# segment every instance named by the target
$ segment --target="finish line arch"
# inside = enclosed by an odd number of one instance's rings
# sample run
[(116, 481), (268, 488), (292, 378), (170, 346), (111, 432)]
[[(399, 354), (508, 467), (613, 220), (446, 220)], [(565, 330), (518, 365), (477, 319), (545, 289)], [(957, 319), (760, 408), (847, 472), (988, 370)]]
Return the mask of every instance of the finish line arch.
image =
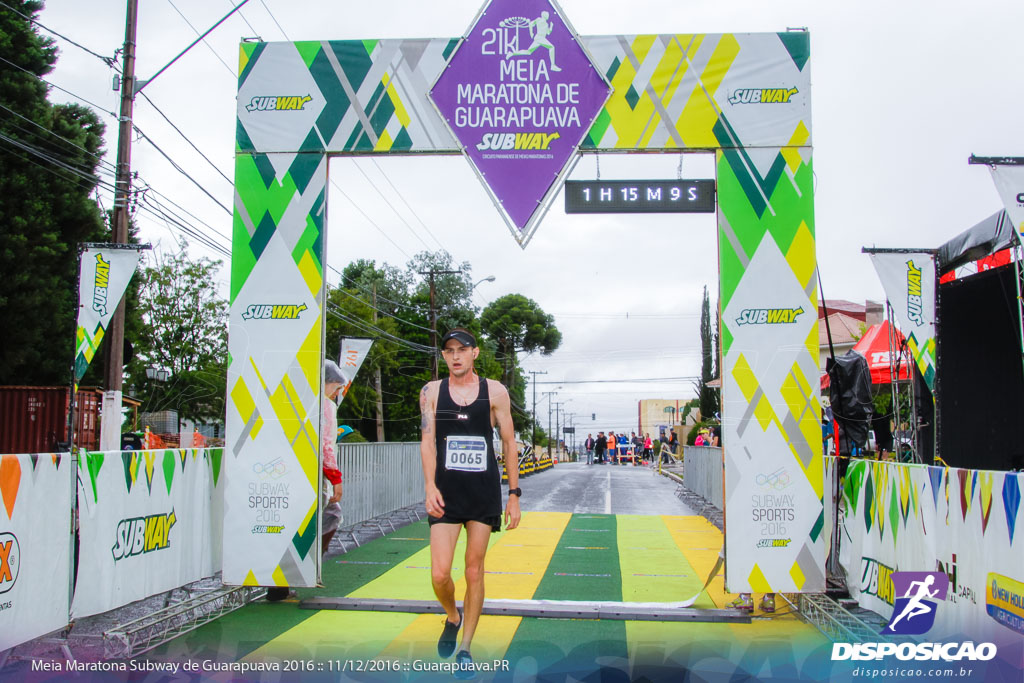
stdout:
[[(722, 415), (725, 469), (726, 583), (727, 591), (822, 592), (825, 586), (824, 480), (820, 425), (816, 267), (812, 177), (809, 37), (806, 32), (785, 33), (576, 36), (612, 90), (574, 153), (714, 151), (716, 159), (721, 317)], [(428, 95), (459, 46), (460, 38), (241, 43), (230, 299), (223, 582), (232, 585), (316, 586), (320, 579), (319, 488), (319, 434), (324, 350), (326, 212), (328, 157), (342, 155), (463, 154), (463, 150)], [(285, 474), (269, 481), (256, 465), (282, 458)], [(552, 200), (571, 164), (556, 177), (544, 201)]]

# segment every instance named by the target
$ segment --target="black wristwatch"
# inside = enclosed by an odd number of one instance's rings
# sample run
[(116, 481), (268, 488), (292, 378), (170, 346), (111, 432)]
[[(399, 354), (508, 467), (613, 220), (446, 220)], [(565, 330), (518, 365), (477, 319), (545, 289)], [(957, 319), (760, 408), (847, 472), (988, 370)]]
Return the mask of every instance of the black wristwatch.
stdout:
[(511, 487), (508, 491), (509, 495), (516, 495), (516, 496), (521, 498), (522, 494), (522, 489), (518, 487), (513, 489)]

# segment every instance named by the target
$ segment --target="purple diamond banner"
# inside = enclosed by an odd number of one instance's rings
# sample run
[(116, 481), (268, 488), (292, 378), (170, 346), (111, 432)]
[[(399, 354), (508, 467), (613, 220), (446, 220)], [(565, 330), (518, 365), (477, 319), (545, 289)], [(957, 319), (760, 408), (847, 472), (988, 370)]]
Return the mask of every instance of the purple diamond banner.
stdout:
[(548, 0), (491, 0), (483, 9), (432, 88), (431, 97), (521, 244), (525, 246), (561, 183), (581, 143), (610, 94), (611, 87), (596, 68), (556, 4)]

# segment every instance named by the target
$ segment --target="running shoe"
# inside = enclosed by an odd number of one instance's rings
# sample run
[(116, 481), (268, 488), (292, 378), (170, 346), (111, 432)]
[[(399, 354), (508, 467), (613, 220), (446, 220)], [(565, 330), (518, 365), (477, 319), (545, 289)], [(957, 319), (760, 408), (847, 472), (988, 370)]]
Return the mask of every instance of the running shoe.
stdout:
[(456, 667), (453, 673), (454, 678), (461, 680), (473, 680), (476, 676), (475, 669), (471, 655), (467, 650), (460, 650), (456, 656)]
[(741, 593), (735, 600), (728, 604), (728, 607), (748, 612), (752, 612), (754, 608), (753, 600), (749, 593)]
[(775, 593), (766, 593), (763, 597), (760, 606), (761, 612), (770, 613), (775, 613)]
[(461, 627), (464, 616), (462, 609), (458, 609), (460, 619), (458, 624), (453, 624), (445, 618), (443, 630), (438, 642), (437, 650), (440, 657), (445, 658), (450, 657), (455, 652), (457, 635)]

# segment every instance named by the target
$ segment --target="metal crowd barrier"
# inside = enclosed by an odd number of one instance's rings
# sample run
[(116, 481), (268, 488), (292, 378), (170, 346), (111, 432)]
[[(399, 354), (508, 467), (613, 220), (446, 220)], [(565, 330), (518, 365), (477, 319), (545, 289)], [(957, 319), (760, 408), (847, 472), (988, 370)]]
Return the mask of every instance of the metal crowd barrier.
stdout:
[(379, 443), (339, 444), (338, 463), (343, 476), (343, 493), (340, 503), (343, 516), (342, 527), (349, 527), (421, 502), (425, 501), (422, 466), (418, 442), (404, 443)]
[(683, 467), (684, 474), (683, 481), (686, 488), (701, 496), (712, 504), (719, 510), (723, 510), (723, 470), (722, 451), (721, 447), (699, 446), (692, 446), (687, 445), (684, 450)]

